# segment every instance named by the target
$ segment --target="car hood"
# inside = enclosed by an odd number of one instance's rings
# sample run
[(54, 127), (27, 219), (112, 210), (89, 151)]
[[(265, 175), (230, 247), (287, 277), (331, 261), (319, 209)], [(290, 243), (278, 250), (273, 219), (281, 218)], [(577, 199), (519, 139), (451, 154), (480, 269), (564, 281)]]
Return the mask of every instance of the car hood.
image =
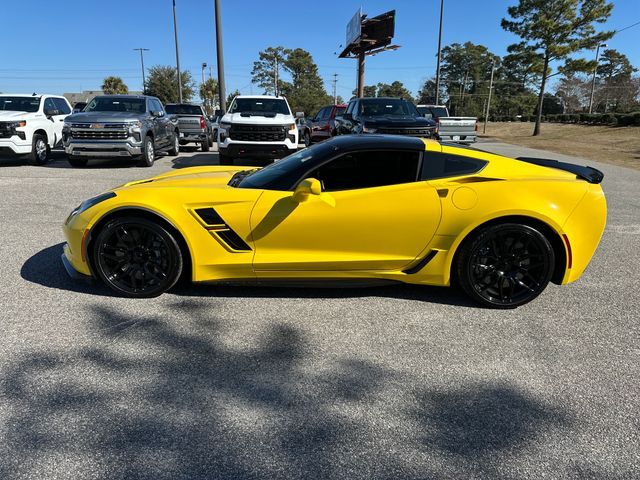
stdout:
[(363, 117), (364, 125), (372, 127), (384, 127), (388, 126), (395, 127), (430, 127), (435, 126), (435, 122), (429, 119), (423, 117), (405, 116), (384, 116), (366, 117)]
[(245, 124), (274, 125), (281, 125), (296, 122), (292, 115), (277, 114), (273, 116), (255, 115), (250, 115), (238, 113), (234, 113), (232, 114), (226, 114), (221, 120), (221, 122)]
[(144, 116), (144, 114), (138, 114), (127, 112), (79, 112), (81, 113), (72, 114), (66, 117), (67, 122), (89, 123), (104, 122), (123, 122), (141, 120)]
[(194, 188), (208, 189), (217, 188), (221, 188), (236, 189), (227, 185), (232, 176), (238, 171), (247, 170), (247, 167), (220, 166), (212, 166), (208, 167), (197, 167), (187, 168), (146, 179), (130, 182), (119, 187), (115, 191), (121, 191), (135, 189)]
[(36, 114), (36, 112), (30, 112), (10, 111), (12, 110), (7, 111), (3, 110), (4, 111), (0, 111), (0, 121), (7, 121), (23, 119), (27, 116), (32, 116)]

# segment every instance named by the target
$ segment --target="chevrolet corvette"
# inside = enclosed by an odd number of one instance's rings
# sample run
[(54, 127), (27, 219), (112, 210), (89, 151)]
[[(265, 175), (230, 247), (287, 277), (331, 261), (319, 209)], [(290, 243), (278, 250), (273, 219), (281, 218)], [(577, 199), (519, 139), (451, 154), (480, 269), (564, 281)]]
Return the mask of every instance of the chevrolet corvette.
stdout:
[(120, 295), (134, 297), (154, 297), (172, 288), (182, 276), (195, 282), (228, 283), (359, 284), (394, 282), (442, 286), (457, 285), (476, 302), (493, 308), (514, 308), (535, 299), (550, 283), (567, 284), (580, 278), (597, 248), (606, 223), (606, 201), (600, 185), (604, 174), (594, 168), (535, 158), (513, 159), (469, 148), (415, 138), (379, 135), (340, 136), (298, 152), (263, 168), (216, 166), (188, 168), (125, 184), (88, 200), (72, 211), (63, 226), (67, 242), (61, 260), (72, 277), (98, 279)]

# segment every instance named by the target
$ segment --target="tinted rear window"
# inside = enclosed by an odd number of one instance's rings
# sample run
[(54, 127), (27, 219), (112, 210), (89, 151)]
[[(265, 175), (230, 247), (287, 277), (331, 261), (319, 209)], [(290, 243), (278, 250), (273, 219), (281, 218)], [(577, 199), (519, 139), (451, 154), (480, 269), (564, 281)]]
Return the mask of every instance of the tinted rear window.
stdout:
[(179, 114), (190, 115), (203, 115), (200, 107), (196, 105), (166, 105), (165, 109), (167, 113), (172, 114), (176, 114), (181, 115)]
[(465, 175), (476, 173), (483, 169), (488, 162), (459, 155), (434, 152), (425, 152), (423, 159), (422, 174), (422, 179), (427, 180)]

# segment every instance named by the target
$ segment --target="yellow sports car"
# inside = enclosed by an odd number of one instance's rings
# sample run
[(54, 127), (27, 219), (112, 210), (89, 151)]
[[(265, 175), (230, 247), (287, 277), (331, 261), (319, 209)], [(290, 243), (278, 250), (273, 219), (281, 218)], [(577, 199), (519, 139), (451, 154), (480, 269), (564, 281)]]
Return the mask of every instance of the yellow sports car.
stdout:
[(586, 268), (600, 240), (606, 222), (606, 203), (600, 184), (604, 174), (593, 168), (533, 158), (512, 159), (463, 147), (414, 138), (378, 135), (341, 136), (305, 149), (263, 168), (216, 166), (178, 170), (149, 179), (132, 182), (84, 202), (70, 214), (63, 226), (67, 240), (62, 258), (68, 272), (75, 277), (96, 277), (123, 296), (152, 297), (171, 289), (183, 275), (195, 282), (283, 282), (303, 284), (310, 282), (396, 282), (444, 286), (456, 283), (475, 301), (491, 307), (512, 308), (530, 301), (542, 292), (549, 282), (564, 284), (577, 280)]

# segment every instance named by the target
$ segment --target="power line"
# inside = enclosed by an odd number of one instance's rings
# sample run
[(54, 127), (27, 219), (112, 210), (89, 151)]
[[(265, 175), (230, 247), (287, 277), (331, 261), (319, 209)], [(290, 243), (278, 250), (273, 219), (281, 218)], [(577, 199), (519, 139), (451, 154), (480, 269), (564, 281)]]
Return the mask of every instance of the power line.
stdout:
[(640, 25), (640, 21), (639, 21), (635, 23), (626, 27), (613, 31), (616, 33), (622, 32), (623, 31), (634, 27)]

